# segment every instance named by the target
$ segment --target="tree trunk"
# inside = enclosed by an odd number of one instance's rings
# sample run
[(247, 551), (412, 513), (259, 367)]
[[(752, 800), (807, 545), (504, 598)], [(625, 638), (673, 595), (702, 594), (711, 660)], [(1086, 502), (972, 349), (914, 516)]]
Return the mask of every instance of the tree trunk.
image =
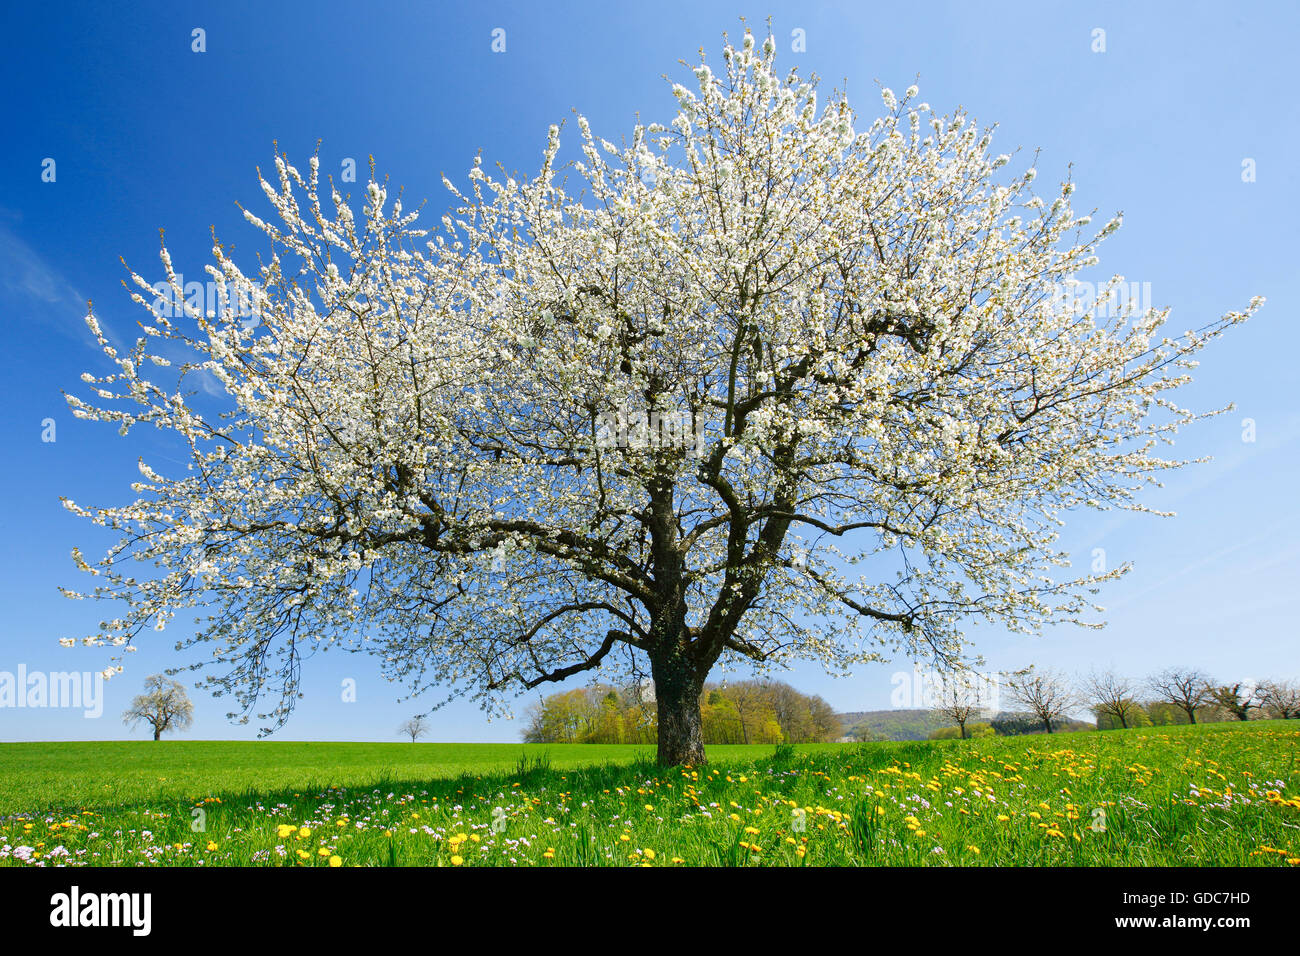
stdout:
[(1187, 712), (1189, 719), (1189, 723), (1193, 725), (1197, 723), (1195, 716), (1194, 708), (1188, 708)]
[(155, 726), (153, 739), (156, 741), (160, 740), (161, 728)]
[(654, 655), (651, 660), (658, 719), (657, 736), (657, 759), (660, 766), (674, 766), (684, 764), (698, 766), (707, 763), (704, 749), (700, 703), (703, 679), (691, 662), (678, 655)]

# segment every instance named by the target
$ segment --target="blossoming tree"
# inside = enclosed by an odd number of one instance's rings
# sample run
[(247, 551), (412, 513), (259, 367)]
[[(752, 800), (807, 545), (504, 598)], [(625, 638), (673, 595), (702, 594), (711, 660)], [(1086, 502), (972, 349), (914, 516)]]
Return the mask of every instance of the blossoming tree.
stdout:
[[(714, 666), (813, 657), (837, 673), (898, 651), (955, 663), (967, 654), (960, 624), (973, 615), (1028, 633), (1051, 621), (1085, 621), (1097, 583), (1124, 570), (1072, 577), (1056, 541), (1063, 513), (1077, 507), (1144, 509), (1138, 493), (1176, 462), (1154, 452), (1191, 414), (1169, 400), (1205, 343), (1248, 316), (1261, 300), (1175, 338), (1161, 335), (1167, 311), (1079, 307), (1064, 294), (1119, 219), (1097, 230), (1071, 210), (1069, 181), (1043, 200), (990, 149), (990, 130), (883, 90), (884, 114), (862, 129), (842, 93), (819, 106), (816, 82), (774, 72), (774, 43), (746, 37), (717, 74), (700, 64), (692, 90), (678, 85), (672, 124), (639, 126), (622, 148), (596, 138), (579, 118), (581, 156), (562, 164), (554, 126), (535, 179), (492, 178), (476, 163), (438, 228), (426, 231), (372, 173), (360, 217), (311, 160), (305, 175), (282, 157), (262, 185), (275, 216), (246, 215), (272, 248), (250, 273), (214, 245), (215, 310), (187, 301), (180, 317), (150, 308), (151, 283), (132, 272), (145, 335), (122, 355), (89, 316), (114, 370), (84, 377), (99, 399), (68, 399), (78, 417), (168, 430), (189, 448), (189, 471), (166, 475), (141, 461), (136, 502), (115, 508), (66, 507), (123, 536), (95, 565), (73, 555), (98, 586), (69, 596), (119, 599), (124, 610), (84, 643), (125, 646), (189, 608), (201, 611), (183, 647), (204, 646), (224, 672), (207, 678), (215, 693), (234, 693), (245, 721), (262, 698), (279, 699), (261, 718), (282, 724), (297, 694), (302, 659), (331, 644), (371, 652), (416, 695), (438, 685), (501, 710), (509, 693), (603, 668), (653, 676), (660, 762), (703, 762), (698, 695)], [(161, 259), (176, 302), (185, 299), (164, 245)], [(157, 566), (149, 578), (130, 576), (129, 559)], [(576, 197), (556, 175), (567, 168), (584, 187)], [(252, 302), (256, 321), (236, 313), (234, 302)]]

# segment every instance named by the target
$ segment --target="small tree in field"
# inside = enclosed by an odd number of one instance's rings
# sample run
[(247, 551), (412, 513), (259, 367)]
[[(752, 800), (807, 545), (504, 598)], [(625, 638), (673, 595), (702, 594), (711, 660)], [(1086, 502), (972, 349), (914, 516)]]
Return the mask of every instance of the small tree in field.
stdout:
[(1052, 733), (1054, 724), (1061, 722), (1079, 702), (1069, 683), (1063, 676), (1051, 671), (1035, 672), (1033, 668), (1006, 675), (1005, 680), (1013, 698), (1037, 717), (1041, 722), (1046, 733)]
[(409, 736), (412, 743), (416, 742), (418, 738), (425, 736), (428, 732), (427, 724), (424, 718), (417, 716), (406, 720), (399, 728), (399, 733)]
[(1133, 685), (1127, 678), (1116, 675), (1113, 671), (1093, 672), (1084, 682), (1085, 692), (1097, 714), (1111, 717), (1122, 728), (1126, 729), (1135, 724), (1135, 720), (1142, 710), (1134, 695)]
[(193, 723), (193, 705), (181, 684), (161, 674), (155, 674), (146, 679), (143, 693), (134, 698), (131, 705), (123, 715), (124, 722), (130, 727), (142, 722), (151, 726), (154, 740), (158, 741), (164, 732), (188, 729)]
[(967, 723), (989, 712), (990, 703), (984, 681), (972, 673), (964, 670), (942, 675), (936, 684), (935, 693), (937, 699), (934, 714), (955, 725), (961, 739), (968, 739)]
[(1229, 685), (1216, 685), (1209, 690), (1214, 703), (1232, 718), (1241, 721), (1248, 721), (1250, 717), (1250, 710), (1259, 708), (1260, 702), (1256, 696), (1256, 689), (1248, 684), (1243, 688), (1242, 681)]
[(1256, 693), (1262, 708), (1269, 716), (1278, 719), (1300, 719), (1300, 682), (1280, 680), (1264, 680), (1257, 685)]
[[(596, 137), (580, 117), (577, 195), (559, 179), (560, 128), (552, 127), (537, 177), (492, 179), (476, 162), (439, 229), (429, 232), (372, 176), (360, 215), (310, 160), (305, 173), (280, 156), (263, 187), (275, 216), (245, 215), (268, 239), (269, 255), (248, 273), (215, 243), (216, 309), (190, 303), (164, 247), (166, 286), (185, 314), (172, 319), (149, 307), (158, 290), (133, 271), (134, 298), (150, 313), (138, 344), (120, 354), (89, 315), (113, 370), (85, 377), (93, 397), (68, 399), (78, 417), (171, 432), (189, 452), (189, 470), (171, 474), (141, 461), (137, 501), (120, 508), (66, 507), (124, 536), (95, 566), (94, 596), (125, 601), (127, 609), (87, 642), (125, 645), (184, 610), (205, 609), (192, 645), (227, 670), (209, 681), (237, 698), (243, 720), (269, 694), (271, 727), (282, 725), (296, 697), (304, 650), (336, 642), (370, 651), (413, 693), (450, 686), (499, 711), (502, 696), (602, 668), (618, 686), (653, 676), (660, 762), (704, 762), (699, 699), (717, 664), (768, 666), (805, 656), (838, 673), (898, 651), (951, 666), (968, 656), (961, 625), (973, 615), (1028, 634), (1053, 621), (1085, 622), (1096, 586), (1126, 569), (1073, 578), (1056, 541), (1064, 513), (1082, 507), (1145, 510), (1138, 493), (1179, 462), (1158, 457), (1155, 447), (1196, 416), (1171, 401), (1204, 345), (1253, 312), (1262, 300), (1175, 337), (1163, 328), (1168, 311), (1078, 305), (1067, 291), (1120, 218), (1095, 227), (1071, 208), (1069, 180), (1034, 195), (1035, 169), (1012, 176), (985, 129), (960, 110), (946, 115), (884, 89), (882, 117), (863, 120), (840, 93), (819, 102), (815, 81), (776, 73), (774, 40), (725, 47), (721, 71), (698, 65), (693, 89), (674, 85), (677, 113), (668, 125), (637, 126), (622, 149)], [(158, 376), (183, 351), (174, 385)], [(139, 579), (137, 559), (158, 566), (158, 576)]]
[(1190, 724), (1196, 724), (1196, 710), (1205, 707), (1213, 701), (1212, 689), (1208, 677), (1200, 671), (1189, 668), (1171, 667), (1149, 678), (1147, 683), (1159, 701), (1175, 705), (1187, 715)]

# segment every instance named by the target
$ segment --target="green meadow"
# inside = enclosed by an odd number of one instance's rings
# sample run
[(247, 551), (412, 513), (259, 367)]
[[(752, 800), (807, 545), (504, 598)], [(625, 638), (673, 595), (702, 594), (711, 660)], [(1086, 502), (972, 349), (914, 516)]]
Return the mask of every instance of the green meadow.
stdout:
[(171, 741), (0, 744), (0, 865), (342, 866), (753, 865), (1204, 865), (1299, 866), (1300, 857), (1300, 721), (1263, 722), (909, 743), (710, 747), (707, 766), (659, 769), (648, 746), (593, 745)]

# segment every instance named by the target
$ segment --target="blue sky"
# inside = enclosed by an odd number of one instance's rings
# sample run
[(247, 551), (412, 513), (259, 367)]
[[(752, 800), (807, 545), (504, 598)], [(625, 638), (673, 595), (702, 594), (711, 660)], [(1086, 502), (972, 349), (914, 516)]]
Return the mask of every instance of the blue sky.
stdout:
[[(68, 555), (75, 544), (94, 555), (104, 541), (58, 505), (60, 494), (94, 505), (123, 502), (152, 439), (72, 419), (60, 393), (103, 362), (81, 320), (89, 297), (108, 331), (134, 338), (135, 309), (121, 287), (121, 257), (145, 275), (157, 273), (158, 228), (164, 228), (178, 270), (196, 277), (208, 260), (210, 225), (248, 257), (260, 247), (234, 202), (261, 209), (254, 167), (271, 165), (274, 140), (298, 162), (320, 141), (326, 171), (353, 157), (364, 175), (366, 156), (436, 216), (447, 204), (440, 173), (460, 179), (480, 149), (486, 163), (534, 173), (551, 123), (584, 112), (599, 135), (617, 142), (641, 118), (668, 120), (673, 103), (662, 74), (681, 81), (701, 45), (716, 62), (724, 29), (739, 37), (741, 15), (761, 33), (769, 15), (782, 63), (844, 86), (864, 118), (879, 105), (875, 81), (899, 90), (918, 81), (922, 98), (943, 111), (962, 104), (982, 121), (999, 123), (994, 152), (1041, 149), (1039, 174), (1055, 182), (1073, 161), (1077, 208), (1124, 212), (1124, 229), (1102, 246), (1102, 269), (1145, 283), (1180, 332), (1265, 294), (1269, 302), (1256, 318), (1210, 348), (1183, 403), (1205, 411), (1234, 401), (1238, 410), (1185, 430), (1175, 451), (1215, 460), (1174, 475), (1148, 501), (1178, 518), (1079, 513), (1065, 543), (1083, 564), (1099, 546), (1111, 563), (1134, 561), (1135, 571), (1105, 592), (1107, 630), (1054, 629), (1033, 640), (973, 629), (992, 668), (1038, 663), (1078, 673), (1099, 665), (1139, 677), (1172, 662), (1197, 665), (1224, 679), (1300, 676), (1298, 627), (1300, 409), (1295, 390), (1299, 121), (1294, 69), (1300, 17), (1294, 4), (879, 4), (583, 3), (442, 5), (326, 2), (303, 4), (132, 5), (22, 4), (8, 10), (0, 67), (5, 96), (0, 178), (0, 331), (4, 355), (0, 532), (0, 671), (99, 670), (107, 652), (57, 646), (96, 629), (98, 608), (61, 598), (57, 586), (81, 584)], [(308, 662), (305, 700), (279, 738), (396, 740), (396, 725), (415, 710), (366, 657), (337, 654)], [(88, 721), (77, 710), (0, 708), (0, 740), (111, 739), (132, 736), (116, 718), (147, 675), (183, 662), (167, 639), (143, 642), (126, 673), (107, 683), (104, 717)], [(785, 679), (845, 710), (887, 708), (900, 661), (832, 681), (815, 665), (797, 666)], [(432, 740), (517, 741), (519, 722), (486, 721), (475, 705), (453, 705), (434, 714)], [(247, 738), (256, 730), (227, 723), (224, 704), (197, 692), (194, 737)], [(357, 681), (357, 703), (340, 701), (344, 678)], [(190, 50), (195, 27), (206, 31), (206, 53)], [(795, 29), (805, 31), (806, 52), (789, 52)], [(506, 52), (492, 52), (495, 28), (505, 29)], [(47, 418), (56, 420), (56, 441), (41, 441)], [(45, 159), (55, 160), (55, 182), (41, 181)], [(1242, 441), (1245, 418), (1254, 420), (1255, 441)], [(1105, 52), (1093, 52), (1097, 28), (1105, 31)], [(1247, 159), (1254, 161), (1255, 182), (1242, 181)]]

